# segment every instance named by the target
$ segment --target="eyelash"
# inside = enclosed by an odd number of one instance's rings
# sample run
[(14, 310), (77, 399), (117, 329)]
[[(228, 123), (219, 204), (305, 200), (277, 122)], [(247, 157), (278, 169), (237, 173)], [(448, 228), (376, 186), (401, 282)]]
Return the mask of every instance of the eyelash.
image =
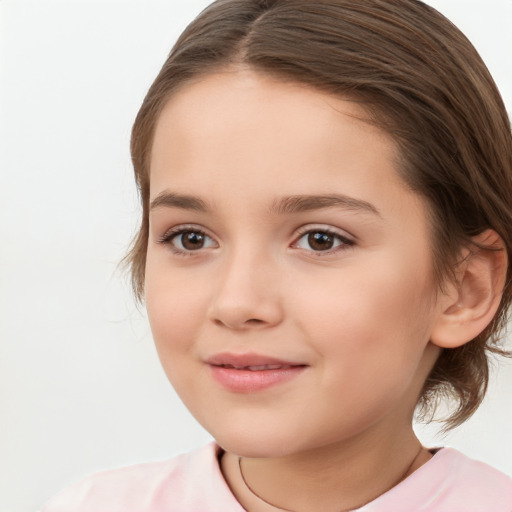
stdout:
[(340, 242), (338, 246), (330, 249), (316, 251), (312, 249), (303, 249), (308, 252), (309, 252), (317, 257), (320, 257), (333, 254), (337, 252), (346, 250), (354, 246), (355, 242), (351, 239), (330, 228), (319, 226), (317, 227), (309, 225), (311, 226), (306, 226), (300, 229), (298, 234), (291, 246), (296, 247), (300, 240), (306, 236), (306, 235), (317, 234), (327, 235)]
[(181, 256), (194, 256), (194, 253), (200, 251), (181, 249), (177, 247), (173, 244), (173, 240), (186, 233), (193, 233), (198, 234), (213, 241), (213, 238), (200, 228), (193, 225), (186, 226), (181, 225), (176, 227), (169, 230), (157, 240), (158, 243), (164, 245), (168, 245), (172, 251), (174, 253)]
[[(302, 249), (303, 250), (311, 253), (318, 257), (335, 253), (341, 250), (346, 250), (354, 245), (354, 241), (347, 237), (342, 235), (334, 230), (324, 227), (316, 227), (306, 226), (300, 229), (291, 247), (301, 249), (298, 244), (306, 235), (317, 234), (327, 235), (338, 241), (339, 245), (326, 250)], [(158, 244), (168, 245), (175, 254), (182, 256), (192, 256), (205, 247), (202, 247), (196, 250), (190, 250), (178, 248), (173, 244), (173, 240), (186, 233), (195, 233), (208, 239), (213, 240), (213, 238), (200, 228), (192, 225), (186, 226), (181, 225), (169, 230), (157, 240)]]

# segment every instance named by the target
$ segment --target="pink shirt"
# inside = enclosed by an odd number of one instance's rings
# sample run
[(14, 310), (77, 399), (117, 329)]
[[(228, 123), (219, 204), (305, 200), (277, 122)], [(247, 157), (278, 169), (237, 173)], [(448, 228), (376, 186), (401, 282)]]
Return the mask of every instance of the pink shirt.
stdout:
[[(50, 501), (40, 512), (244, 512), (224, 480), (218, 464), (219, 447), (212, 443), (200, 449), (164, 462), (147, 463), (99, 473), (67, 488)], [(470, 459), (454, 449), (445, 448), (438, 451), (433, 458), (397, 486), (370, 503), (358, 509), (357, 512), (512, 512), (512, 478), (483, 463)]]

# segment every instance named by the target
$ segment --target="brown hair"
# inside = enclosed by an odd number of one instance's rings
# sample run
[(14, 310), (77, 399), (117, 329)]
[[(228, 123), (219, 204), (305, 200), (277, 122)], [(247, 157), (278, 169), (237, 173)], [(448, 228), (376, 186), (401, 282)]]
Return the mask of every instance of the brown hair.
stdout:
[[(143, 208), (142, 223), (126, 261), (131, 266), (133, 288), (138, 298), (142, 300), (148, 232), (149, 170), (153, 134), (159, 115), (169, 96), (192, 80), (228, 66), (244, 65), (263, 73), (361, 101), (375, 123), (393, 136), (400, 150), (402, 175), (407, 184), (429, 202), (432, 215), (434, 268), (440, 284), (451, 275), (461, 248), (470, 244), (471, 238), (489, 228), (494, 229), (504, 241), (510, 262), (512, 258), (512, 140), (509, 120), (496, 85), (474, 47), (459, 30), (434, 9), (417, 0), (218, 0), (202, 12), (181, 35), (144, 100), (133, 127), (131, 147), (134, 170)], [(481, 403), (487, 387), (490, 353), (506, 354), (498, 345), (505, 325), (512, 295), (510, 264), (500, 307), (491, 324), (475, 339), (459, 348), (443, 350), (424, 386), (419, 405), (424, 413), (434, 410), (440, 396), (456, 398), (457, 407), (445, 424), (449, 429), (465, 421)]]

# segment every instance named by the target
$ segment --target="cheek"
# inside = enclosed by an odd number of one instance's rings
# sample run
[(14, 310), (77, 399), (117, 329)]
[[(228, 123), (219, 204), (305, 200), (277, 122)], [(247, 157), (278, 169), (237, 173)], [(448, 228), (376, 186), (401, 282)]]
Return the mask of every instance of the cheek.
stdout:
[(189, 402), (187, 397), (196, 395), (197, 380), (199, 368), (196, 364), (196, 359), (193, 342), (198, 336), (199, 322), (197, 321), (204, 313), (198, 292), (190, 282), (183, 282), (175, 275), (170, 276), (164, 272), (156, 273), (152, 267), (146, 275), (146, 287), (145, 292), (147, 313), (156, 349), (162, 366), (169, 380), (178, 394), (182, 397), (185, 403)]
[(186, 348), (195, 331), (198, 327), (197, 319), (205, 313), (205, 302), (200, 292), (201, 288), (194, 280), (180, 272), (170, 271), (165, 264), (159, 261), (157, 257), (152, 257), (149, 252), (146, 269), (145, 290), (145, 302), (153, 337), (159, 353), (168, 352), (178, 352)]
[(329, 280), (312, 279), (300, 288), (308, 290), (308, 294), (296, 294), (295, 307), (303, 313), (297, 317), (312, 339), (317, 339), (319, 350), (353, 359), (355, 355), (374, 358), (377, 365), (379, 360), (390, 360), (395, 365), (400, 364), (400, 356), (409, 357), (413, 351), (420, 352), (428, 341), (431, 318), (430, 298), (434, 292), (428, 280), (428, 271), (421, 271), (421, 263), (413, 267), (408, 260), (403, 262), (380, 258), (379, 261), (361, 261), (333, 273), (333, 278)]
[(308, 333), (309, 341), (323, 367), (323, 379), (320, 385), (325, 386), (326, 392), (334, 393), (334, 402), (328, 404), (340, 422), (347, 422), (346, 411), (350, 410), (354, 428), (358, 428), (359, 423), (372, 421), (386, 410), (394, 407), (400, 397), (399, 403), (412, 403), (419, 391), (424, 350), (428, 342), (430, 318), (425, 303), (431, 290), (422, 279), (414, 279), (415, 272), (405, 274), (388, 268), (381, 272), (374, 269), (356, 275), (352, 272), (323, 288), (312, 288), (307, 301), (303, 295), (301, 306), (301, 330)]

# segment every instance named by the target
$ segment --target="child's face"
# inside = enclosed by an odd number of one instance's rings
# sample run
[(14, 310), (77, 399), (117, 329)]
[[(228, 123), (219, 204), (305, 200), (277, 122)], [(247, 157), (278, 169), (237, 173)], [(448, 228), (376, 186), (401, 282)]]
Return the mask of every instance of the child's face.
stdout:
[[(431, 246), (426, 206), (420, 197), (406, 188), (398, 175), (394, 143), (384, 133), (357, 118), (365, 115), (357, 104), (303, 87), (282, 83), (248, 71), (215, 74), (190, 85), (172, 97), (159, 119), (152, 152), (150, 229), (146, 274), (146, 303), (153, 334), (164, 369), (188, 408), (225, 449), (245, 456), (267, 456), (288, 454), (367, 436), (402, 435), (410, 432), (412, 412), (424, 381), (439, 352), (428, 339), (441, 313), (432, 271)], [(223, 369), (222, 363), (267, 368)]]

